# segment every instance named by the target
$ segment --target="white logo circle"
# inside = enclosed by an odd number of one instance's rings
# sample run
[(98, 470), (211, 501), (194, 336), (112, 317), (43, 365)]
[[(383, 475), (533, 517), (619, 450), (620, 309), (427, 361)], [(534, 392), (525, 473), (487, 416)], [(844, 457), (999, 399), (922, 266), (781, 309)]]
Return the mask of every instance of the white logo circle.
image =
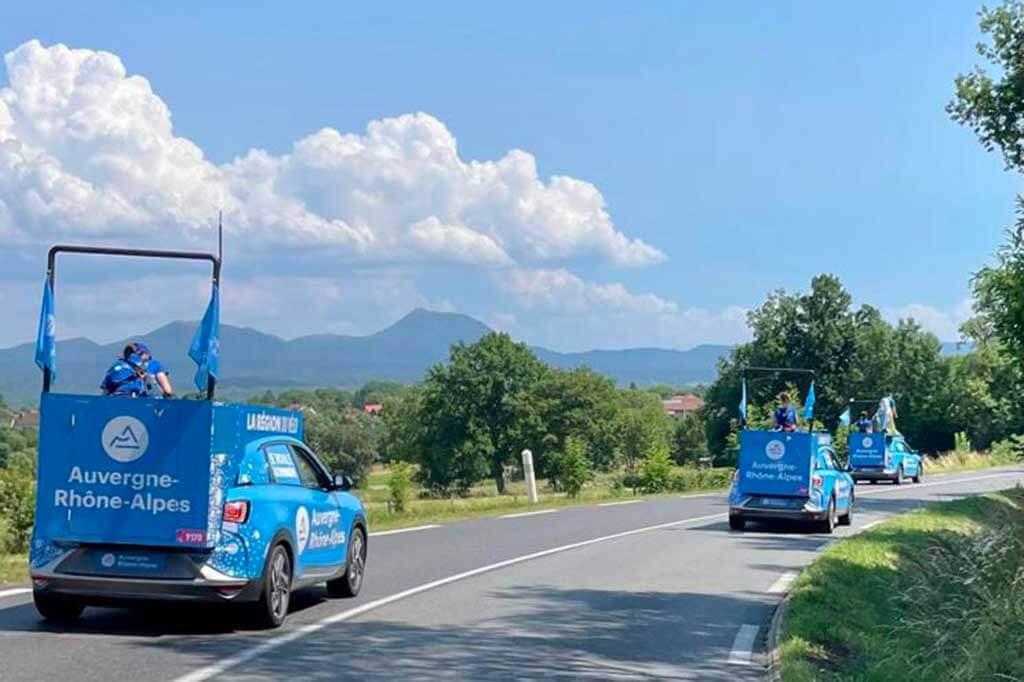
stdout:
[(107, 553), (102, 556), (101, 561), (101, 565), (106, 568), (111, 568), (115, 565), (116, 561), (115, 555), (111, 553)]
[(785, 444), (780, 440), (773, 440), (768, 442), (765, 448), (765, 452), (769, 459), (776, 461), (782, 458), (785, 453)]
[(296, 513), (295, 528), (296, 526), (296, 540), (298, 547), (298, 554), (302, 554), (308, 542), (310, 526), (310, 521), (308, 512), (304, 506), (300, 506)]
[(104, 450), (112, 459), (124, 463), (131, 462), (141, 457), (146, 451), (148, 447), (148, 432), (144, 424), (136, 418), (128, 416), (121, 416), (111, 419), (104, 428), (101, 437)]
[(47, 315), (46, 319), (45, 336), (55, 336), (55, 316), (51, 314)]
[(868, 448), (872, 446), (873, 442), (873, 440), (869, 437), (865, 437), (862, 441), (862, 445), (863, 447)]

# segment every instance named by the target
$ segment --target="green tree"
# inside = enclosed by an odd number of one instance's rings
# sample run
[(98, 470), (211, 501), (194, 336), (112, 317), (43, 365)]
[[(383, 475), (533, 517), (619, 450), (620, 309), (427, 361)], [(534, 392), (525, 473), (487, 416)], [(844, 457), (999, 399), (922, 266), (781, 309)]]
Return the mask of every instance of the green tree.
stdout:
[(388, 480), (389, 500), (393, 511), (400, 513), (405, 511), (409, 500), (411, 489), (411, 480), (408, 462), (396, 462), (391, 465), (391, 472)]
[(307, 440), (324, 462), (334, 471), (347, 474), (360, 483), (364, 482), (371, 466), (379, 457), (378, 445), (371, 433), (371, 428), (364, 417), (344, 414), (327, 415), (319, 413), (307, 418)]
[(663, 444), (658, 444), (650, 452), (643, 461), (640, 468), (640, 481), (642, 489), (646, 492), (651, 493), (663, 492), (671, 488), (674, 471), (668, 448)]
[(431, 368), (424, 384), (419, 413), (424, 425), (418, 452), (426, 482), (439, 489), (445, 489), (455, 481), (463, 491), (478, 480), (482, 471), (490, 473), (500, 494), (506, 491), (504, 466), (515, 462), (522, 448), (539, 442), (544, 432), (539, 410), (531, 392), (546, 372), (546, 368), (524, 344), (514, 342), (507, 334), (491, 333), (471, 345), (457, 344), (452, 347), (449, 363)]
[(405, 385), (396, 382), (378, 381), (370, 381), (355, 392), (351, 401), (356, 408), (362, 409), (364, 405), (377, 403), (388, 405), (401, 398), (408, 389)]
[(549, 476), (553, 474), (552, 464), (548, 462), (548, 453), (565, 452), (567, 440), (571, 437), (581, 439), (585, 446), (584, 450), (595, 467), (606, 470), (614, 466), (618, 460), (619, 436), (615, 421), (620, 408), (617, 390), (611, 380), (587, 368), (565, 370), (552, 368), (543, 374), (531, 394), (542, 421), (544, 434), (538, 443), (531, 444), (540, 476)]
[(686, 415), (677, 419), (673, 430), (672, 457), (676, 463), (683, 465), (699, 463), (700, 459), (709, 456), (704, 424), (698, 415)]
[(632, 472), (638, 463), (656, 449), (662, 448), (669, 451), (673, 428), (672, 419), (666, 414), (658, 396), (644, 391), (630, 389), (619, 393), (625, 406), (620, 413), (622, 452), (627, 468)]

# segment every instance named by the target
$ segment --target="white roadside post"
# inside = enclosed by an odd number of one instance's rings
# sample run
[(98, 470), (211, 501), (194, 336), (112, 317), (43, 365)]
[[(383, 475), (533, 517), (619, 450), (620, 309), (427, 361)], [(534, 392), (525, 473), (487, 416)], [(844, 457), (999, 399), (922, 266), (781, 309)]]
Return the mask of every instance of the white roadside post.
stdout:
[(532, 452), (528, 449), (522, 450), (522, 457), (524, 474), (527, 487), (527, 496), (529, 504), (535, 504), (538, 500)]

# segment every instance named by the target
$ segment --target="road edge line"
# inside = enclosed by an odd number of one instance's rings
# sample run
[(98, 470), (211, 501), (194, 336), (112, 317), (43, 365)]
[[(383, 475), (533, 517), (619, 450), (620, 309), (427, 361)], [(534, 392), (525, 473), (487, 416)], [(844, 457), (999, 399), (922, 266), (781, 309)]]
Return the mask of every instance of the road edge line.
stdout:
[(20, 588), (16, 588), (0, 590), (0, 598), (12, 597), (33, 592), (31, 587), (22, 587)]

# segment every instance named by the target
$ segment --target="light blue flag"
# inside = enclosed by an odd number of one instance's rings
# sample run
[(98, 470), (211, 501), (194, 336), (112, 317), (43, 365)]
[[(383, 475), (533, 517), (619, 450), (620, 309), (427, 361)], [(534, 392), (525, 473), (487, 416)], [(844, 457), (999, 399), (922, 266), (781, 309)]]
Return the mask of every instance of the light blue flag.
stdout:
[(44, 286), (35, 353), (35, 362), (41, 370), (49, 369), (51, 382), (56, 380), (56, 366), (55, 313), (53, 289), (48, 277)]
[(812, 420), (814, 411), (813, 410), (815, 402), (815, 386), (813, 381), (812, 381), (808, 392), (804, 407), (804, 418), (808, 421)]
[(197, 370), (195, 376), (195, 384), (201, 392), (207, 389), (209, 377), (217, 378), (219, 373), (219, 287), (214, 286), (210, 301), (190, 346), (188, 353), (190, 357), (197, 365)]
[(747, 397), (746, 384), (745, 379), (742, 381), (741, 392), (741, 399), (739, 406), (740, 422), (741, 426), (745, 426), (747, 419)]
[(839, 418), (840, 424), (845, 427), (849, 427), (851, 418), (850, 408), (848, 406), (844, 411)]

